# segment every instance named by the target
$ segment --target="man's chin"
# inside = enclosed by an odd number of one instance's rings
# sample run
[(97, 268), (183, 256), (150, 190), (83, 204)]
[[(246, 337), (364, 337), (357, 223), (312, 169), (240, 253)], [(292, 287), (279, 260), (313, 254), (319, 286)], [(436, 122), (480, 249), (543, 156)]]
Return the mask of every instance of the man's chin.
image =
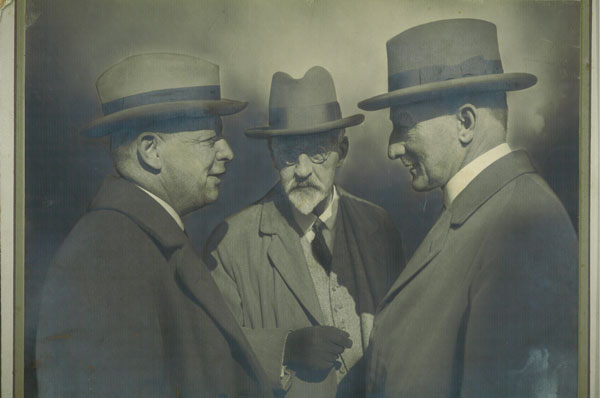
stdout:
[(313, 189), (313, 192), (303, 192), (297, 188), (288, 194), (288, 198), (292, 205), (302, 214), (307, 215), (311, 213), (314, 209), (325, 197), (321, 192)]
[(427, 181), (424, 181), (423, 178), (417, 177), (413, 177), (412, 186), (413, 190), (417, 192), (425, 192), (430, 191), (435, 188), (430, 186)]
[(203, 195), (202, 199), (202, 205), (199, 207), (203, 207), (205, 206), (216, 202), (219, 196), (219, 189), (214, 189), (209, 192), (207, 192)]

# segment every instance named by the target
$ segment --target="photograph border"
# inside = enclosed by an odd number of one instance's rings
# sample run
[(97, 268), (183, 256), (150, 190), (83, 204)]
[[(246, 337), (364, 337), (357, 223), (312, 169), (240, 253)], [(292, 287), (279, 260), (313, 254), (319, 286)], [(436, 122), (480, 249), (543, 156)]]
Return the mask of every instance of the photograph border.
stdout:
[[(597, 209), (598, 203), (597, 170), (592, 171), (591, 166), (598, 165), (598, 136), (592, 137), (592, 124), (597, 128), (597, 109), (591, 109), (594, 103), (597, 107), (598, 101), (593, 102), (590, 95), (598, 95), (597, 88), (593, 94), (590, 88), (592, 82), (598, 83), (598, 69), (592, 62), (591, 55), (597, 52), (598, 42), (592, 40), (592, 26), (598, 24), (598, 16), (591, 12), (597, 10), (597, 0), (593, 6), (594, 0), (581, 0), (580, 5), (580, 31), (581, 37), (580, 60), (579, 162), (579, 355), (579, 397), (591, 397), (594, 391), (590, 391), (591, 384), (600, 393), (597, 379), (590, 381), (590, 369), (598, 369), (598, 343), (591, 344), (590, 327), (598, 333), (598, 297), (591, 301), (590, 292), (598, 293), (598, 288), (592, 289), (590, 285), (599, 282), (591, 277), (591, 259), (598, 261), (597, 246), (591, 244), (590, 237), (598, 238)], [(25, 90), (26, 0), (14, 0), (15, 28), (15, 42), (14, 61), (15, 69), (14, 92), (14, 209), (11, 213), (14, 217), (13, 240), (12, 250), (14, 263), (10, 264), (2, 263), (3, 270), (14, 265), (13, 271), (14, 281), (13, 287), (12, 318), (14, 322), (12, 338), (13, 378), (12, 393), (14, 397), (24, 397), (24, 384), (25, 254)], [(7, 247), (4, 243), (9, 239), (2, 228), (2, 245), (3, 261)], [(6, 328), (5, 318), (6, 304), (3, 299), (2, 308), (2, 328)], [(2, 360), (2, 381), (6, 380), (7, 364)], [(2, 352), (4, 354), (7, 342), (3, 331)], [(2, 202), (2, 213), (11, 211)], [(2, 389), (3, 397), (6, 390), (3, 384)], [(2, 193), (7, 189), (3, 184)], [(517, 0), (524, 2), (537, 0)], [(594, 352), (589, 351), (595, 347)]]

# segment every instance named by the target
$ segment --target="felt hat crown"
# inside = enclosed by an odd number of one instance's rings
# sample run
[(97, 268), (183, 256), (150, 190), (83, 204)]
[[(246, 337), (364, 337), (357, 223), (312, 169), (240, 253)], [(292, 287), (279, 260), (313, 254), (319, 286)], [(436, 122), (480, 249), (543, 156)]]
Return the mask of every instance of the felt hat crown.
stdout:
[(244, 132), (249, 138), (266, 138), (274, 136), (311, 134), (353, 126), (362, 123), (365, 115), (357, 114), (343, 118), (337, 98), (334, 83), (330, 74), (324, 67), (316, 66), (308, 70), (302, 79), (294, 79), (289, 74), (282, 72), (277, 72), (273, 74), (269, 102), (269, 126), (248, 129)]
[(83, 133), (88, 136), (99, 137), (120, 131), (150, 124), (155, 122), (178, 118), (197, 118), (209, 115), (227, 115), (241, 111), (248, 103), (220, 98), (219, 66), (196, 57), (187, 55), (163, 53), (155, 53), (130, 56), (109, 68), (98, 79), (96, 84), (98, 95), (102, 104), (104, 116), (93, 121), (84, 128)]
[(496, 26), (490, 22), (474, 19), (453, 19), (433, 22), (417, 26), (407, 30), (390, 39), (387, 43), (388, 71), (388, 92), (362, 101), (358, 104), (359, 108), (366, 110), (375, 110), (408, 103), (424, 101), (442, 96), (452, 95), (469, 92), (506, 91), (523, 89), (534, 85), (538, 79), (533, 75), (526, 73), (504, 73), (498, 47)]

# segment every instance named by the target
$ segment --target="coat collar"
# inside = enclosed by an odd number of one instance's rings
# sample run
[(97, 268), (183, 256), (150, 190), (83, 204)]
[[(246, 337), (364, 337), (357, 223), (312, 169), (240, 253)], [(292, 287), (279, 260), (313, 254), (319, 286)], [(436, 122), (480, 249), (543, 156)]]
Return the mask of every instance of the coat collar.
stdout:
[(280, 183), (277, 183), (265, 196), (260, 202), (262, 207), (260, 220), (259, 231), (264, 234), (271, 235), (275, 234), (282, 235), (289, 233), (289, 228), (291, 228), (300, 235), (303, 233), (294, 220), (291, 206)]
[(130, 218), (165, 248), (170, 249), (182, 246), (187, 241), (187, 236), (181, 229), (176, 222), (161, 205), (140, 189), (132, 182), (110, 174), (105, 178), (99, 191), (90, 205), (90, 211), (105, 210), (113, 210), (122, 213)]
[(512, 152), (501, 158), (482, 171), (456, 198), (450, 208), (452, 215), (451, 225), (456, 226), (460, 226), (480, 207), (497, 192), (508, 183), (517, 177), (523, 174), (535, 172), (527, 154), (524, 150), (518, 150)]

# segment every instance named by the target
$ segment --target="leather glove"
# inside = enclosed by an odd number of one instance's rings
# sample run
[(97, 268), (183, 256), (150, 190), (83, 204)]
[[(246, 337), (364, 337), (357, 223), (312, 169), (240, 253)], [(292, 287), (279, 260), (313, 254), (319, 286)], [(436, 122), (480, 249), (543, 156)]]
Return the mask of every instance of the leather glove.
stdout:
[(332, 326), (313, 326), (295, 330), (289, 333), (287, 337), (284, 355), (284, 364), (292, 369), (307, 368), (314, 370), (327, 370), (336, 365), (336, 360), (341, 353), (347, 348), (351, 348), (352, 344), (348, 333)]

